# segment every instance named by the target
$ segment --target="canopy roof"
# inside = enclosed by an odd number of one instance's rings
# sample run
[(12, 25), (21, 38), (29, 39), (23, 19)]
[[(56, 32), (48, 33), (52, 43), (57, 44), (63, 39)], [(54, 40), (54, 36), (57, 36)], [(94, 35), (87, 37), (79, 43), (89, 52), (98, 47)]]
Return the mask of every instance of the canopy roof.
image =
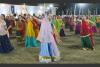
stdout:
[(99, 3), (99, 0), (0, 0), (0, 3), (15, 4), (23, 4), (24, 3), (28, 5), (37, 5), (39, 3), (54, 3), (58, 4), (65, 3), (88, 3), (86, 2), (95, 3)]

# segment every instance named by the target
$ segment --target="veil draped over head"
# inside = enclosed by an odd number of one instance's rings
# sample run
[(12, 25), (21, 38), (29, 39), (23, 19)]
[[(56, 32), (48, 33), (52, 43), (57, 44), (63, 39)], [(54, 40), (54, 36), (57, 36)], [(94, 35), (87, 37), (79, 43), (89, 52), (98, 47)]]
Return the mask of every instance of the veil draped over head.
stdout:
[(0, 35), (4, 35), (7, 34), (9, 38), (9, 33), (8, 32), (6, 23), (2, 18), (2, 16), (0, 16)]
[(39, 40), (41, 42), (51, 42), (52, 32), (52, 28), (49, 20), (46, 14), (41, 21), (41, 26), (39, 34), (37, 38), (37, 40)]
[(0, 16), (0, 23), (3, 24), (5, 29), (7, 29), (6, 23), (2, 18), (2, 16)]

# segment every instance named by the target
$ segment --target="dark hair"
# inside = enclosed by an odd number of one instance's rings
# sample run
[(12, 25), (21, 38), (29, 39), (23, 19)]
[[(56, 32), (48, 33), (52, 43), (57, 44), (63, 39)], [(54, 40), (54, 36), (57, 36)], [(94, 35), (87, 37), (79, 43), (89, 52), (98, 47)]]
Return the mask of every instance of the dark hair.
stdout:
[(4, 18), (5, 21), (5, 14), (1, 14)]
[(36, 16), (34, 13), (33, 16)]
[(16, 17), (18, 15), (15, 14), (12, 16)]
[(23, 15), (26, 16), (26, 14)]
[(43, 15), (42, 13), (42, 17), (45, 17), (44, 13)]

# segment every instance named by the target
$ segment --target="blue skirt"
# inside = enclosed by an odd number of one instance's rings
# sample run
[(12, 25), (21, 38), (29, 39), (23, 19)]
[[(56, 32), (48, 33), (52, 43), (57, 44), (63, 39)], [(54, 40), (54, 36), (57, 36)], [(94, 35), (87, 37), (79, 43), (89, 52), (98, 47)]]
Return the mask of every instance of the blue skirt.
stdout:
[(63, 37), (65, 36), (65, 33), (63, 29), (61, 29), (60, 32), (60, 36)]
[(58, 61), (60, 58), (58, 53), (59, 53), (58, 49), (52, 44), (54, 43), (41, 43), (41, 48), (39, 56), (39, 61), (42, 62), (48, 62), (46, 63), (51, 62)]
[(48, 57), (54, 56), (54, 54), (53, 50), (54, 50), (52, 45), (50, 44), (52, 43), (41, 43), (41, 47), (40, 56), (50, 56)]
[(14, 49), (11, 45), (10, 41), (7, 35), (2, 35), (4, 36), (0, 36), (0, 53), (7, 53), (13, 50)]

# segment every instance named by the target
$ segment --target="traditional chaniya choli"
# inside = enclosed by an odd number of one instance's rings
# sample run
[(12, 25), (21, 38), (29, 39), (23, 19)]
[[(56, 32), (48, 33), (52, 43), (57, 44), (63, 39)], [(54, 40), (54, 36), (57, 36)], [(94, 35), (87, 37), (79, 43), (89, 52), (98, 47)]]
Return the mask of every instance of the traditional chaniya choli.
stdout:
[(78, 34), (76, 35), (80, 34), (81, 24), (81, 20), (77, 19), (76, 24), (75, 30), (75, 34)]
[(61, 18), (57, 18), (57, 21), (55, 25), (57, 30), (57, 31), (61, 37), (65, 36), (64, 25), (64, 23), (62, 19)]
[(54, 38), (57, 44), (58, 44), (62, 43), (59, 33), (56, 28), (57, 28), (56, 25), (57, 22), (56, 21), (53, 17), (51, 20), (51, 23), (52, 27), (54, 34), (53, 33), (54, 37)]
[(90, 23), (93, 24), (91, 26), (93, 33), (96, 33), (97, 32), (96, 27), (96, 16), (94, 16), (90, 19)]
[(39, 31), (39, 24), (38, 20), (34, 17), (33, 16), (32, 23), (33, 21), (33, 26), (35, 33), (35, 37), (37, 38)]
[(0, 53), (7, 53), (11, 52), (14, 48), (11, 44), (9, 39), (7, 35), (7, 29), (5, 21), (0, 19)]
[(41, 21), (41, 25), (39, 34), (37, 38), (37, 41), (38, 39), (41, 43), (41, 47), (39, 57), (39, 61), (42, 62), (48, 63), (51, 62), (60, 60), (60, 53), (57, 47), (55, 40), (53, 36), (53, 32), (52, 29), (51, 24), (48, 20), (47, 18), (43, 18)]
[(22, 19), (21, 22), (21, 27), (20, 31), (22, 39), (24, 39), (25, 35), (26, 27), (26, 23), (24, 19)]
[(62, 23), (62, 19), (54, 19), (53, 17), (52, 22), (55, 26), (57, 30), (58, 33), (60, 33), (61, 25)]
[(62, 22), (61, 28), (60, 31), (60, 35), (61, 37), (65, 37), (66, 36), (65, 33), (64, 23)]
[(64, 23), (63, 20), (60, 18), (56, 18), (58, 19), (52, 19), (52, 23), (53, 23), (56, 29), (60, 36), (65, 36), (64, 25), (63, 27)]
[(58, 32), (57, 31), (56, 27), (55, 26), (52, 22), (51, 20), (51, 22), (53, 33), (54, 38), (57, 44), (63, 43), (62, 42), (62, 41)]
[(57, 30), (59, 34), (60, 32), (62, 23), (63, 23), (62, 19), (58, 18), (57, 21)]
[(96, 19), (96, 27), (99, 28), (100, 28), (100, 16), (97, 16)]
[(86, 48), (94, 49), (94, 42), (93, 37), (92, 30), (89, 25), (89, 22), (86, 20), (82, 20), (81, 27), (81, 33), (80, 31), (81, 36), (82, 46), (82, 48), (86, 50)]
[(17, 20), (16, 23), (16, 35), (17, 39), (20, 39), (21, 37), (21, 29), (22, 25), (20, 20)]
[(22, 43), (24, 39), (25, 33), (26, 29), (25, 31), (26, 23), (25, 25), (26, 22), (24, 20), (20, 19), (19, 18), (16, 22), (16, 32), (17, 44), (22, 44)]
[(27, 23), (26, 33), (25, 40), (25, 47), (28, 48), (34, 47), (38, 47), (39, 45), (35, 37), (35, 33), (33, 27), (33, 25), (30, 18), (28, 18)]

